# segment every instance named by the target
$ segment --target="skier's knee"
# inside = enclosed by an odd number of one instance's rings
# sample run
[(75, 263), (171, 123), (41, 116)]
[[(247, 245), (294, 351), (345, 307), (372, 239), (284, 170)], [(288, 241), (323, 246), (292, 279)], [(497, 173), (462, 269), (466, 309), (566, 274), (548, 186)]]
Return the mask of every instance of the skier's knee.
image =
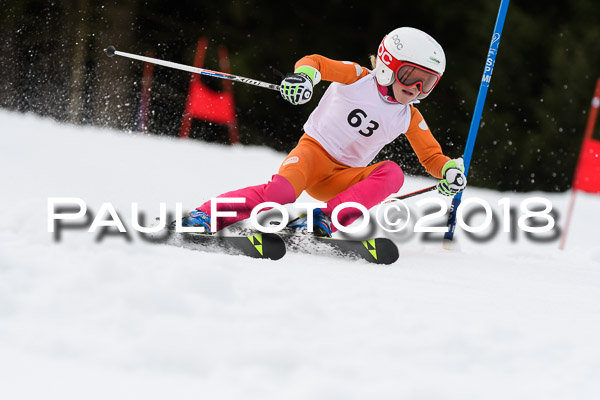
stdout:
[(404, 174), (400, 166), (394, 162), (390, 161), (385, 161), (373, 172), (382, 178), (382, 183), (384, 186), (386, 192), (390, 193), (395, 193), (399, 191), (402, 186), (404, 182)]
[(264, 193), (264, 197), (265, 201), (270, 202), (275, 202), (279, 204), (286, 204), (294, 202), (296, 199), (296, 195), (295, 190), (291, 183), (287, 179), (280, 175), (276, 174), (277, 175), (273, 175), (272, 180), (266, 185)]

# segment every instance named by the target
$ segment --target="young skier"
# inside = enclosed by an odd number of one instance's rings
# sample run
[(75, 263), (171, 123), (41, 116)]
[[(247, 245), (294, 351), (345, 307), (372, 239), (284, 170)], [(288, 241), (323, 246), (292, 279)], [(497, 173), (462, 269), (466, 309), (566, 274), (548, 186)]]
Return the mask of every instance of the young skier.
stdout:
[[(310, 100), (314, 86), (323, 80), (332, 82), (304, 126), (304, 134), (297, 145), (284, 160), (279, 170), (268, 183), (229, 192), (218, 197), (245, 197), (245, 203), (219, 203), (218, 211), (236, 211), (237, 217), (219, 217), (214, 232), (249, 217), (254, 207), (264, 202), (283, 204), (293, 203), (303, 191), (318, 200), (326, 203), (326, 207), (315, 209), (313, 213), (313, 235), (330, 237), (337, 227), (331, 225), (331, 215), (336, 206), (345, 202), (357, 202), (370, 209), (401, 188), (404, 180), (402, 169), (391, 160), (368, 165), (384, 146), (404, 134), (427, 172), (440, 180), (437, 188), (440, 193), (450, 196), (462, 191), (466, 184), (462, 159), (451, 159), (445, 156), (420, 113), (413, 104), (429, 95), (440, 79), (445, 69), (445, 56), (442, 48), (432, 37), (417, 29), (405, 27), (393, 30), (381, 41), (376, 57), (372, 56), (373, 71), (352, 62), (332, 60), (319, 55), (305, 56), (296, 63), (294, 73), (284, 78), (280, 85), (282, 97), (294, 105), (303, 104)], [(204, 227), (206, 232), (211, 232), (211, 202), (207, 201), (182, 220), (182, 226)], [(360, 210), (349, 207), (337, 214), (339, 223), (346, 227), (362, 215)]]

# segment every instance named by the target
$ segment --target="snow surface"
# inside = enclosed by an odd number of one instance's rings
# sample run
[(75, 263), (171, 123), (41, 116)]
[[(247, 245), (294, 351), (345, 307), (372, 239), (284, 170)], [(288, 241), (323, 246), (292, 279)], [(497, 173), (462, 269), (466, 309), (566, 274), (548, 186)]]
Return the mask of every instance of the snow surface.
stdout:
[[(59, 243), (47, 229), (48, 197), (79, 197), (95, 214), (104, 202), (111, 202), (127, 227), (131, 228), (131, 203), (137, 202), (149, 218), (157, 214), (160, 201), (172, 211), (178, 201), (188, 210), (221, 192), (269, 180), (285, 155), (264, 148), (216, 146), (196, 141), (171, 139), (61, 124), (34, 116), (0, 110), (0, 398), (12, 399), (307, 399), (600, 399), (600, 250), (598, 236), (600, 196), (579, 194), (566, 250), (560, 252), (557, 240), (544, 244), (532, 242), (520, 232), (514, 242), (502, 231), (484, 244), (468, 239), (464, 231), (457, 230), (455, 248), (444, 251), (439, 242), (425, 243), (415, 234), (398, 240), (401, 257), (396, 264), (385, 267), (309, 254), (288, 253), (283, 260), (273, 262), (197, 251), (145, 242), (131, 229), (130, 240), (112, 234), (102, 238), (83, 229), (63, 231)], [(562, 225), (570, 194), (502, 193), (468, 187), (463, 200), (477, 195), (498, 210), (497, 200), (507, 196), (516, 207), (526, 197), (541, 196), (550, 199)], [(408, 176), (402, 194), (433, 184), (431, 180)], [(416, 202), (432, 193), (406, 201), (417, 210)]]

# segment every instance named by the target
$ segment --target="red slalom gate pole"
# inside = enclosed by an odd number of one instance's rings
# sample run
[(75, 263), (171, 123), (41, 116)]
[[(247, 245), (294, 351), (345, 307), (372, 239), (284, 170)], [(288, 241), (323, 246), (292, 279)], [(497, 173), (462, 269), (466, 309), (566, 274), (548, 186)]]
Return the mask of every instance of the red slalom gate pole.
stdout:
[(582, 141), (573, 179), (573, 185), (571, 193), (571, 197), (568, 209), (564, 228), (559, 246), (560, 251), (564, 249), (572, 215), (576, 199), (576, 194), (578, 189), (574, 186), (585, 145), (588, 140), (591, 139), (595, 126), (600, 106), (600, 77), (597, 80), (595, 89), (590, 108), (589, 116), (587, 121), (583, 140)]

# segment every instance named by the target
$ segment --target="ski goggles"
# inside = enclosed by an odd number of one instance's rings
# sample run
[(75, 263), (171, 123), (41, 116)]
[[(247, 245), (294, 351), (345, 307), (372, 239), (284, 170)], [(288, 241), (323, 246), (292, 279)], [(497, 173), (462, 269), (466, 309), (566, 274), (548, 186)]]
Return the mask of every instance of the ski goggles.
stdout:
[(440, 74), (410, 62), (399, 61), (395, 76), (397, 81), (403, 86), (409, 88), (415, 86), (417, 86), (421, 94), (426, 95), (431, 92), (441, 78)]

